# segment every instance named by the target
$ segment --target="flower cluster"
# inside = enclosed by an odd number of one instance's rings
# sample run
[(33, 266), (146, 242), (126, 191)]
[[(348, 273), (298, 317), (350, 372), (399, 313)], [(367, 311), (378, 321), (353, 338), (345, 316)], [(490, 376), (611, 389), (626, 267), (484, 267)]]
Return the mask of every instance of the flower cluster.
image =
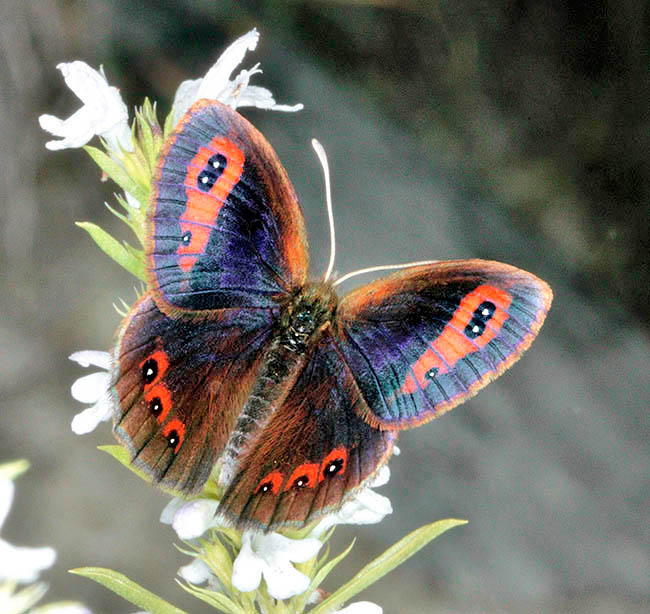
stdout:
[[(47, 585), (37, 581), (41, 572), (51, 567), (56, 559), (56, 552), (51, 547), (17, 547), (0, 538), (0, 611), (4, 614), (20, 614), (29, 612), (31, 614), (91, 614), (87, 608), (77, 602), (63, 602), (50, 604), (36, 609), (31, 609), (43, 596), (47, 590)], [(4, 523), (11, 507), (15, 491), (14, 480), (29, 467), (27, 461), (16, 461), (0, 465), (0, 530)], [(18, 584), (30, 584), (26, 588), (18, 589)]]
[[(320, 587), (325, 578), (350, 549), (332, 559), (320, 554), (337, 524), (375, 524), (393, 511), (389, 500), (372, 489), (388, 482), (389, 467), (382, 467), (370, 485), (362, 489), (339, 510), (299, 532), (239, 532), (223, 523), (218, 514), (220, 490), (214, 475), (201, 495), (190, 501), (173, 498), (162, 512), (160, 521), (172, 526), (194, 560), (178, 570), (185, 589), (224, 612), (259, 612), (266, 614), (277, 612), (312, 613), (381, 614), (381, 607), (368, 602), (357, 602), (343, 608), (345, 602), (421, 548), (424, 544), (460, 521), (443, 521), (420, 529), (407, 536), (335, 593), (328, 595)], [(127, 108), (116, 88), (109, 85), (103, 70), (96, 71), (80, 61), (58, 65), (66, 82), (84, 105), (66, 121), (46, 114), (38, 118), (42, 127), (60, 139), (45, 143), (50, 150), (85, 146), (94, 135), (101, 137), (106, 152), (89, 146), (84, 147), (101, 169), (122, 188), (125, 194), (117, 199), (122, 212), (109, 208), (133, 230), (141, 247), (118, 241), (93, 223), (80, 223), (104, 252), (141, 280), (145, 280), (143, 246), (152, 172), (165, 138), (192, 103), (201, 98), (215, 99), (234, 108), (249, 106), (278, 111), (299, 111), (303, 105), (278, 105), (268, 89), (250, 84), (251, 78), (261, 72), (258, 64), (231, 77), (247, 52), (256, 48), (260, 34), (254, 29), (231, 44), (202, 79), (183, 81), (176, 92), (173, 107), (162, 128), (158, 123), (155, 107), (146, 101), (136, 113), (134, 126), (130, 128)], [(69, 357), (83, 367), (97, 366), (100, 370), (79, 378), (72, 386), (72, 397), (89, 406), (74, 417), (71, 429), (78, 434), (87, 433), (111, 418), (111, 356), (106, 352), (80, 351)], [(93, 567), (74, 571), (102, 583), (148, 612), (167, 611), (173, 607), (116, 572)], [(119, 446), (106, 446), (102, 448), (134, 472), (127, 452)]]

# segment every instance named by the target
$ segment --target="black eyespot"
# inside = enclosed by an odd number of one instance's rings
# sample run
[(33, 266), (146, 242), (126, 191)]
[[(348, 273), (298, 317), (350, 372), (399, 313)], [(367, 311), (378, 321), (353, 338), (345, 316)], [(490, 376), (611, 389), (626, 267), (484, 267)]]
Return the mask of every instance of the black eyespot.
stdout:
[(227, 164), (227, 158), (221, 154), (216, 154), (209, 158), (209, 159), (205, 166), (199, 174), (197, 178), (197, 186), (201, 191), (206, 192), (210, 191), (218, 179), (222, 174)]
[(341, 457), (330, 462), (325, 469), (324, 476), (331, 477), (339, 473), (343, 469), (344, 465), (344, 461)]
[(176, 447), (180, 440), (179, 433), (175, 430), (171, 430), (166, 436), (166, 438), (170, 446), (171, 447), (175, 448)]
[(437, 367), (433, 367), (435, 368), (431, 368), (426, 374), (426, 377), (431, 380), (435, 379), (438, 373), (439, 369)]
[(293, 487), (302, 488), (309, 486), (309, 476), (305, 475), (301, 475), (295, 479), (292, 485)]
[(153, 415), (157, 418), (162, 412), (163, 408), (161, 400), (159, 397), (155, 397), (149, 401), (149, 409)]
[(189, 231), (185, 231), (181, 237), (181, 241), (183, 245), (189, 245), (190, 242), (192, 238), (192, 233)]
[(495, 304), (489, 301), (484, 301), (475, 309), (472, 315), (472, 318), (463, 331), (467, 337), (471, 339), (474, 339), (481, 336), (484, 332), (487, 324), (493, 316), (496, 310)]
[(143, 377), (145, 384), (149, 384), (153, 382), (156, 378), (158, 374), (158, 364), (156, 360), (151, 358), (144, 362), (141, 369)]

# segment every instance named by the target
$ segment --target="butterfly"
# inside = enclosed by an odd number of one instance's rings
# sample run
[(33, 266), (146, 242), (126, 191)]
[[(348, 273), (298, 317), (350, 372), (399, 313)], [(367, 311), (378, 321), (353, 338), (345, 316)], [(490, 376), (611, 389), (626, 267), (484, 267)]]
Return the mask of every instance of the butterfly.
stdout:
[(265, 530), (304, 525), (337, 508), (367, 484), (391, 456), (399, 431), (424, 424), (467, 399), (513, 364), (537, 335), (553, 299), (549, 286), (534, 275), (505, 264), (477, 259), (420, 263), (402, 268), (339, 298), (329, 272), (316, 282), (308, 278), (308, 252), (304, 221), (295, 191), (270, 144), (251, 124), (232, 109), (215, 101), (199, 100), (185, 114), (165, 144), (154, 174), (145, 248), (148, 265), (146, 292), (132, 307), (119, 328), (113, 354), (112, 391), (115, 436), (130, 452), (133, 464), (163, 488), (186, 496), (200, 492), (218, 461), (224, 494), (218, 512), (238, 527), (255, 527)]

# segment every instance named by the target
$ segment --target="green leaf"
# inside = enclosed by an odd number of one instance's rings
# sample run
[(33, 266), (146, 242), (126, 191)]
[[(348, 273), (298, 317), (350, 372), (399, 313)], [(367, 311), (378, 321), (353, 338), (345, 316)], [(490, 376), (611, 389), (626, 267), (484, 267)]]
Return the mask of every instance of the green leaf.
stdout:
[(30, 465), (28, 461), (24, 459), (21, 459), (0, 464), (0, 479), (8, 480), (12, 481), (28, 470)]
[(169, 136), (174, 128), (174, 111), (173, 106), (169, 113), (165, 119), (163, 130), (163, 135), (165, 140)]
[(187, 614), (186, 612), (176, 607), (132, 581), (122, 574), (108, 569), (95, 567), (86, 567), (69, 570), (71, 573), (88, 578), (108, 588), (128, 601), (151, 614)]
[(89, 222), (77, 222), (76, 225), (89, 233), (91, 237), (100, 248), (105, 253), (121, 266), (142, 281), (146, 281), (145, 267), (143, 258), (138, 258), (132, 253), (122, 244), (98, 226)]
[(214, 607), (219, 608), (223, 611), (233, 614), (247, 614), (247, 612), (240, 606), (230, 599), (225, 594), (215, 591), (201, 588), (194, 585), (182, 583), (177, 581), (179, 585), (192, 595)]
[(131, 178), (123, 166), (99, 149), (91, 146), (83, 147), (99, 167), (114, 181), (123, 189), (131, 194), (140, 201), (146, 200), (147, 196), (147, 192), (135, 181)]
[(303, 594), (298, 597), (296, 611), (301, 612), (304, 610), (308, 600), (316, 589), (320, 586), (332, 570), (347, 556), (354, 546), (356, 540), (353, 540), (347, 548), (340, 554), (333, 559), (324, 564), (318, 571), (313, 578), (308, 589)]
[(312, 614), (328, 614), (337, 610), (345, 603), (360, 592), (378, 580), (412, 556), (432, 540), (453, 527), (466, 524), (466, 520), (452, 519), (445, 519), (422, 527), (410, 533), (388, 549), (376, 559), (364, 567), (357, 575), (309, 612)]
[(134, 473), (146, 481), (151, 483), (151, 478), (142, 471), (134, 466), (131, 459), (130, 454), (126, 449), (120, 445), (103, 445), (98, 447), (98, 449), (109, 454), (115, 459)]

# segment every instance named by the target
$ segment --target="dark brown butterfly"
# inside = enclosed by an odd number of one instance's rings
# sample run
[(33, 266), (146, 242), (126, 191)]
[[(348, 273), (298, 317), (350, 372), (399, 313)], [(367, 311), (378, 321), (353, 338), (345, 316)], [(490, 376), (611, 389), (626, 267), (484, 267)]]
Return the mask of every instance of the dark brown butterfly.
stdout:
[(240, 527), (276, 528), (287, 525), (300, 526), (339, 506), (365, 484), (390, 457), (399, 430), (420, 425), (464, 401), (514, 363), (533, 340), (543, 322), (553, 297), (548, 285), (530, 273), (496, 262), (473, 260), (426, 263), (402, 269), (338, 299), (332, 281), (309, 281), (305, 226), (295, 193), (276, 155), (262, 135), (235, 111), (214, 101), (201, 100), (189, 110), (167, 142), (155, 173), (147, 239), (148, 292), (136, 302), (120, 327), (113, 357), (114, 434), (130, 450), (134, 464), (164, 488), (189, 495), (201, 490), (217, 461), (222, 462), (221, 479), (226, 489), (219, 511)]

